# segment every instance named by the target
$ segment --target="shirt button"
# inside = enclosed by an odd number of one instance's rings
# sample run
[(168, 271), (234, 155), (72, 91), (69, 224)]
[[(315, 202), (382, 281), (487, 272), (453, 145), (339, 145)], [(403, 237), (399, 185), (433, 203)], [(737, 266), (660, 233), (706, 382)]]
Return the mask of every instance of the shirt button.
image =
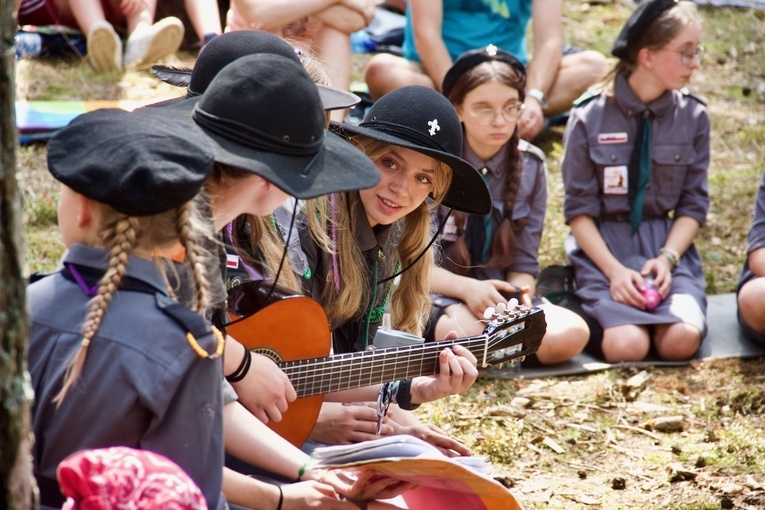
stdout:
[(681, 160), (681, 156), (679, 154), (675, 154), (674, 156), (674, 160), (675, 162), (679, 162)]
[(612, 154), (610, 157), (611, 161), (614, 162), (615, 162), (617, 158), (616, 155)]

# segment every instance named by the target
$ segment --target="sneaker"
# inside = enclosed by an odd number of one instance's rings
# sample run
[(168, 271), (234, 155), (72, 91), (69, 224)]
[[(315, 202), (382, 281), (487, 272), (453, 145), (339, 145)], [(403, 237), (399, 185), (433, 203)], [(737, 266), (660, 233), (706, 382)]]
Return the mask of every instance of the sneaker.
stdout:
[(122, 42), (111, 24), (103, 19), (94, 23), (91, 27), (87, 36), (87, 61), (94, 70), (98, 72), (120, 72), (122, 69)]
[(125, 67), (147, 66), (153, 64), (162, 59), (177, 52), (183, 42), (184, 32), (183, 23), (177, 17), (167, 17), (157, 22), (150, 27), (140, 26), (128, 37), (124, 54), (123, 63)]

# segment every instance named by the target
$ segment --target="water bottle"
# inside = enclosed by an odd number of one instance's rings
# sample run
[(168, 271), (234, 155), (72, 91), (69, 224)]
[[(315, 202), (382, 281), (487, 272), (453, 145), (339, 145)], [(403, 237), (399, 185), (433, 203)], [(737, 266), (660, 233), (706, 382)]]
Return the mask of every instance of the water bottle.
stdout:
[(17, 60), (45, 56), (61, 57), (82, 56), (86, 54), (86, 39), (81, 33), (74, 31), (66, 31), (52, 28), (35, 32), (19, 30), (15, 37), (15, 55)]
[(43, 46), (42, 36), (37, 33), (18, 31), (15, 37), (15, 57), (17, 61), (23, 58), (35, 58), (42, 54)]
[(369, 53), (375, 51), (376, 44), (367, 30), (363, 29), (362, 30), (355, 32), (350, 35), (350, 39), (351, 49), (353, 53), (360, 54)]

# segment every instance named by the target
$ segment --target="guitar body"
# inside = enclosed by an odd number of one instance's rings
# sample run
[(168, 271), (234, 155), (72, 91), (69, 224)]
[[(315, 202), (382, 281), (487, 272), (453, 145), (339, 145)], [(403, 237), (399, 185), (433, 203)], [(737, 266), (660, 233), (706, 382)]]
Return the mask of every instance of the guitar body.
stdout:
[[(304, 296), (290, 296), (274, 302), (241, 322), (235, 322), (227, 327), (227, 333), (252, 351), (270, 357), (277, 363), (299, 359), (328, 356), (331, 348), (331, 334), (327, 318), (321, 305), (312, 299)], [(277, 423), (270, 421), (267, 426), (298, 447), (306, 441), (316, 424), (323, 401), (322, 394), (298, 399), (290, 404), (281, 421)], [(237, 316), (231, 316), (232, 320), (237, 321)]]

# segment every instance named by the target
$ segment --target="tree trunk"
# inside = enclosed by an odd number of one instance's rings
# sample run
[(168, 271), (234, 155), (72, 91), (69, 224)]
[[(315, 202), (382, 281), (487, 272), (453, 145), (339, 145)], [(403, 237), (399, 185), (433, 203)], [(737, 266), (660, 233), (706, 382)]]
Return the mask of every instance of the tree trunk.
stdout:
[(14, 38), (17, 26), (14, 9), (14, 1), (1, 1), (0, 6), (0, 149), (0, 276), (0, 495), (0, 508), (15, 510), (31, 508), (34, 483), (30, 464), (30, 406), (32, 395), (26, 371), (26, 344), (25, 283), (22, 276), (23, 258), (21, 235), (21, 209), (15, 174), (17, 134), (15, 125)]

